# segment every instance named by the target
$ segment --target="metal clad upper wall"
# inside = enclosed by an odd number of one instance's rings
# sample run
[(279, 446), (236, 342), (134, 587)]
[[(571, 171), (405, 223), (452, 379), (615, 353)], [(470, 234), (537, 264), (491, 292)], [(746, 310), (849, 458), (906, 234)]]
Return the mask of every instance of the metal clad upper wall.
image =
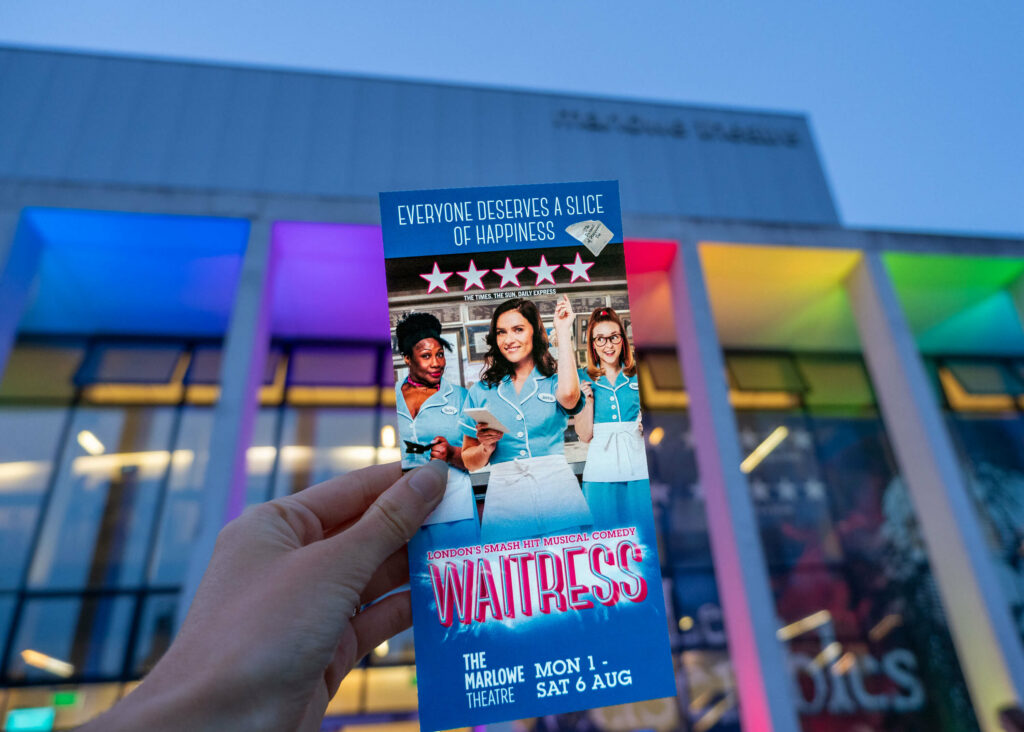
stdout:
[(604, 179), (620, 179), (623, 212), (764, 221), (835, 224), (838, 217), (804, 116), (757, 113), (317, 74), (0, 48), (0, 177), (323, 196), (371, 197), (384, 190)]

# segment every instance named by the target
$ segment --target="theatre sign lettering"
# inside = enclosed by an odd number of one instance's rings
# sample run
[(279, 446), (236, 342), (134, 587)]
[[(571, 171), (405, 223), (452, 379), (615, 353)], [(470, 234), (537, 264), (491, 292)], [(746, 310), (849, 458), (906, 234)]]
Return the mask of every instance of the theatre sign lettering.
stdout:
[(703, 142), (717, 142), (775, 147), (797, 147), (801, 141), (800, 132), (792, 127), (746, 122), (727, 122), (703, 118), (687, 119), (677, 116), (669, 118), (657, 118), (634, 113), (621, 115), (617, 113), (610, 113), (561, 108), (554, 113), (553, 124), (556, 129), (572, 129), (594, 133), (616, 133), (637, 136), (651, 136), (681, 139), (693, 139)]

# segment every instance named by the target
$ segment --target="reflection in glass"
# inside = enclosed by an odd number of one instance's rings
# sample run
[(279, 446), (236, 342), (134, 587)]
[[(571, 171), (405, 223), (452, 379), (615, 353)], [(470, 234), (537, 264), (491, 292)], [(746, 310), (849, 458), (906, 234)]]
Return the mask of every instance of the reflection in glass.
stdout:
[(14, 589), (20, 583), (40, 511), (57, 453), (61, 432), (67, 413), (65, 409), (42, 407), (38, 408), (6, 407), (0, 410), (0, 466), (0, 534), (3, 538), (3, 550), (0, 554), (0, 589)]
[(950, 413), (947, 418), (967, 476), (968, 487), (982, 525), (1004, 594), (1010, 602), (1010, 608), (1020, 634), (1024, 638), (1024, 416), (1018, 413), (975, 414), (967, 413)]
[[(38, 548), (32, 561), (29, 582), (32, 587), (66, 588), (132, 586), (141, 584), (154, 513), (162, 484), (173, 457), (168, 450), (175, 411), (169, 408), (126, 407), (122, 408), (80, 408), (75, 413), (70, 434), (91, 433), (101, 445), (102, 451), (92, 455), (79, 441), (67, 440)], [(176, 465), (188, 463), (196, 458), (192, 451), (175, 452), (173, 459)]]
[(170, 645), (176, 631), (176, 616), (178, 600), (178, 593), (150, 594), (144, 601), (136, 642), (133, 669), (135, 674), (144, 675), (153, 667)]
[(287, 408), (284, 412), (274, 492), (275, 496), (288, 495), (332, 477), (375, 464), (377, 460), (378, 428), (378, 410), (374, 408), (302, 408)]
[(35, 598), (26, 600), (8, 662), (8, 678), (17, 681), (58, 681), (69, 678), (90, 677), (117, 677), (121, 675), (127, 638), (135, 602), (132, 597), (110, 596), (81, 596), (54, 598)]
[(203, 482), (208, 462), (214, 415), (213, 409), (200, 407), (184, 407), (173, 455), (190, 455), (190, 459), (177, 459), (172, 462), (167, 488), (162, 509), (150, 575), (150, 582), (157, 585), (181, 584), (187, 570), (192, 543), (197, 534), (202, 507)]

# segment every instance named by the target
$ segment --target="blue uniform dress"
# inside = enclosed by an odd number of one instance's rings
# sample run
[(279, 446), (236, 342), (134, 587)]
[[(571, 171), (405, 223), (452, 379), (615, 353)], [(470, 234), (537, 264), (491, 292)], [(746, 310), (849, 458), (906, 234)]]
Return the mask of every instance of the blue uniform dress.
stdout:
[(650, 492), (645, 451), (640, 429), (640, 411), (639, 388), (636, 375), (628, 377), (620, 370), (613, 384), (603, 372), (596, 380), (591, 378), (584, 369), (579, 369), (579, 379), (590, 383), (593, 392), (594, 412), (594, 435), (588, 447), (587, 462), (583, 477), (583, 491), (594, 517), (594, 528), (608, 528), (633, 524), (650, 511)]
[[(574, 409), (567, 410), (558, 403), (556, 396), (558, 374), (545, 377), (535, 367), (518, 394), (509, 375), (494, 387), (482, 381), (470, 387), (464, 408), (482, 407), (487, 409), (509, 430), (498, 442), (489, 462), (490, 472), (481, 527), (481, 541), (486, 543), (538, 536), (590, 525), (592, 520), (577, 479), (564, 456), (564, 436), (569, 416), (582, 410), (585, 402), (583, 395)], [(462, 420), (463, 434), (476, 438), (476, 421), (464, 414)]]
[[(404, 440), (425, 445), (438, 436), (443, 436), (453, 446), (457, 447), (462, 445), (462, 433), (460, 427), (460, 416), (467, 392), (462, 386), (453, 384), (442, 377), (438, 390), (422, 404), (415, 418), (411, 415), (401, 390), (402, 382), (396, 384), (396, 409), (403, 468), (407, 469), (426, 464), (430, 458), (430, 451), (419, 454), (405, 452)], [(453, 542), (465, 534), (467, 542), (478, 540), (478, 523), (476, 506), (469, 473), (450, 465), (445, 496), (440, 504), (425, 520), (424, 525), (459, 523), (458, 531), (448, 531)]]

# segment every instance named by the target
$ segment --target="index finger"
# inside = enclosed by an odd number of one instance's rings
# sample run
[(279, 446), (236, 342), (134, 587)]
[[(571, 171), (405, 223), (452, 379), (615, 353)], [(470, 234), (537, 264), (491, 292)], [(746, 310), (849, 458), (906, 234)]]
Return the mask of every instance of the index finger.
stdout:
[(363, 514), (370, 505), (390, 486), (402, 477), (401, 462), (375, 465), (321, 482), (291, 495), (290, 499), (310, 510), (319, 520), (325, 534), (329, 533), (354, 518)]
[(379, 495), (357, 522), (345, 531), (325, 541), (331, 553), (347, 557), (357, 583), (365, 583), (384, 560), (409, 541), (429, 514), (441, 501), (446, 486), (448, 470), (447, 462), (432, 460), (426, 464), (408, 473)]

